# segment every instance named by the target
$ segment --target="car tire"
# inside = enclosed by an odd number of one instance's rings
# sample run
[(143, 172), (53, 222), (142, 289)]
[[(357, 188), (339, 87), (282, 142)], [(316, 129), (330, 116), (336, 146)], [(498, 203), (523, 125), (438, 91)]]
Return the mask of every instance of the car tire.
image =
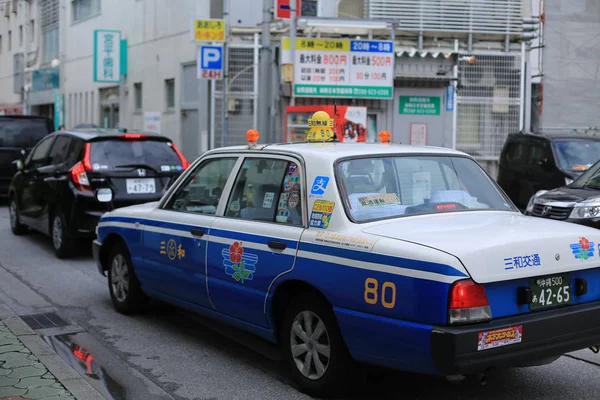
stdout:
[(134, 271), (130, 255), (128, 250), (124, 243), (117, 243), (113, 248), (108, 259), (108, 263), (106, 266), (108, 270), (108, 285), (111, 298), (114, 308), (120, 313), (128, 315), (137, 313), (143, 310), (148, 301), (147, 296), (142, 292), (140, 283)]
[(281, 343), (285, 361), (294, 380), (303, 392), (309, 395), (324, 398), (343, 394), (351, 387), (349, 375), (353, 373), (355, 364), (344, 342), (332, 308), (326, 301), (317, 296), (307, 296), (292, 300), (284, 315), (281, 332)]
[(14, 235), (23, 235), (29, 231), (28, 227), (20, 223), (20, 214), (16, 200), (12, 195), (9, 202), (9, 214), (10, 220), (11, 230)]
[(63, 214), (59, 210), (53, 217), (51, 221), (50, 232), (52, 243), (56, 256), (60, 259), (68, 258), (72, 256), (75, 248), (74, 241), (68, 234), (66, 220)]

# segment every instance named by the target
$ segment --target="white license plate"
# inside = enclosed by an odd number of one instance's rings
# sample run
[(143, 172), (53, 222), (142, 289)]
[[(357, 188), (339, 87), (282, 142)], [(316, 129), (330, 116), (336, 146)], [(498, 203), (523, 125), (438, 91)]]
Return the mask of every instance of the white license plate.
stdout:
[(148, 194), (156, 192), (155, 179), (153, 178), (147, 178), (145, 179), (127, 179), (126, 182), (127, 194)]

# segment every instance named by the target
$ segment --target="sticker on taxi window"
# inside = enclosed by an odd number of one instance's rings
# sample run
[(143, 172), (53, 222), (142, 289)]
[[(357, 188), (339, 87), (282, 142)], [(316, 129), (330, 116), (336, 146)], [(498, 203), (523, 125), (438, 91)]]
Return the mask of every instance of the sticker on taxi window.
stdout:
[(478, 351), (494, 348), (515, 344), (522, 342), (523, 328), (524, 327), (521, 325), (511, 327), (488, 331), (479, 332), (478, 339)]
[(264, 198), (262, 207), (265, 208), (271, 208), (274, 200), (275, 194), (274, 192), (266, 192)]
[(396, 193), (389, 193), (387, 194), (382, 194), (367, 196), (359, 197), (358, 201), (361, 207), (374, 207), (390, 205), (402, 205)]
[(328, 228), (335, 204), (334, 202), (323, 200), (316, 200), (314, 203), (311, 215), (310, 222), (310, 227), (324, 229)]
[(299, 203), (300, 199), (299, 193), (297, 192), (293, 192), (289, 197), (288, 203), (288, 207), (291, 209), (295, 209)]
[(325, 194), (325, 191), (329, 183), (330, 178), (326, 176), (317, 176), (314, 180), (311, 189), (310, 195), (313, 196), (321, 196)]

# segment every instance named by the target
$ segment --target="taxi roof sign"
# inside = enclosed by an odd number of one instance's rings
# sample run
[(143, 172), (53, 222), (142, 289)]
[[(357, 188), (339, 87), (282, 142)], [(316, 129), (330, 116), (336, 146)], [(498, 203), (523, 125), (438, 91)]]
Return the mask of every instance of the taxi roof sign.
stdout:
[(330, 117), (328, 113), (324, 111), (316, 111), (308, 121), (309, 131), (307, 134), (307, 141), (312, 142), (326, 142), (335, 140), (335, 134), (333, 131), (334, 124), (334, 120)]

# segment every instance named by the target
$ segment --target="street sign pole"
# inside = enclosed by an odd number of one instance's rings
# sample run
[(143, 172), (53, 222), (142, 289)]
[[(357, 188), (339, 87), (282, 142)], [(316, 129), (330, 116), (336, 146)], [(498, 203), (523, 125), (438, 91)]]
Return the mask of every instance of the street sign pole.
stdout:
[[(296, 31), (297, 29), (296, 25), (297, 15), (297, 0), (290, 0), (290, 58), (293, 65), (295, 61), (295, 45), (297, 33)], [(290, 102), (290, 106), (295, 106), (295, 97), (293, 87), (293, 80), (292, 82), (292, 88)]]
[(265, 142), (270, 143), (274, 142), (269, 128), (270, 102), (270, 65), (271, 55), (270, 30), (271, 14), (269, 1), (263, 1), (262, 36), (262, 43), (260, 51), (260, 74), (259, 79), (260, 85), (258, 110), (259, 116), (259, 131), (264, 138)]
[(228, 102), (228, 74), (229, 70), (228, 65), (228, 55), (229, 23), (229, 0), (223, 0), (223, 17), (225, 24), (225, 40), (223, 43), (223, 51), (222, 55), (223, 65), (222, 97), (222, 107), (221, 125), (222, 129), (221, 136), (221, 147), (226, 146), (226, 138), (228, 134), (228, 112), (227, 108)]

